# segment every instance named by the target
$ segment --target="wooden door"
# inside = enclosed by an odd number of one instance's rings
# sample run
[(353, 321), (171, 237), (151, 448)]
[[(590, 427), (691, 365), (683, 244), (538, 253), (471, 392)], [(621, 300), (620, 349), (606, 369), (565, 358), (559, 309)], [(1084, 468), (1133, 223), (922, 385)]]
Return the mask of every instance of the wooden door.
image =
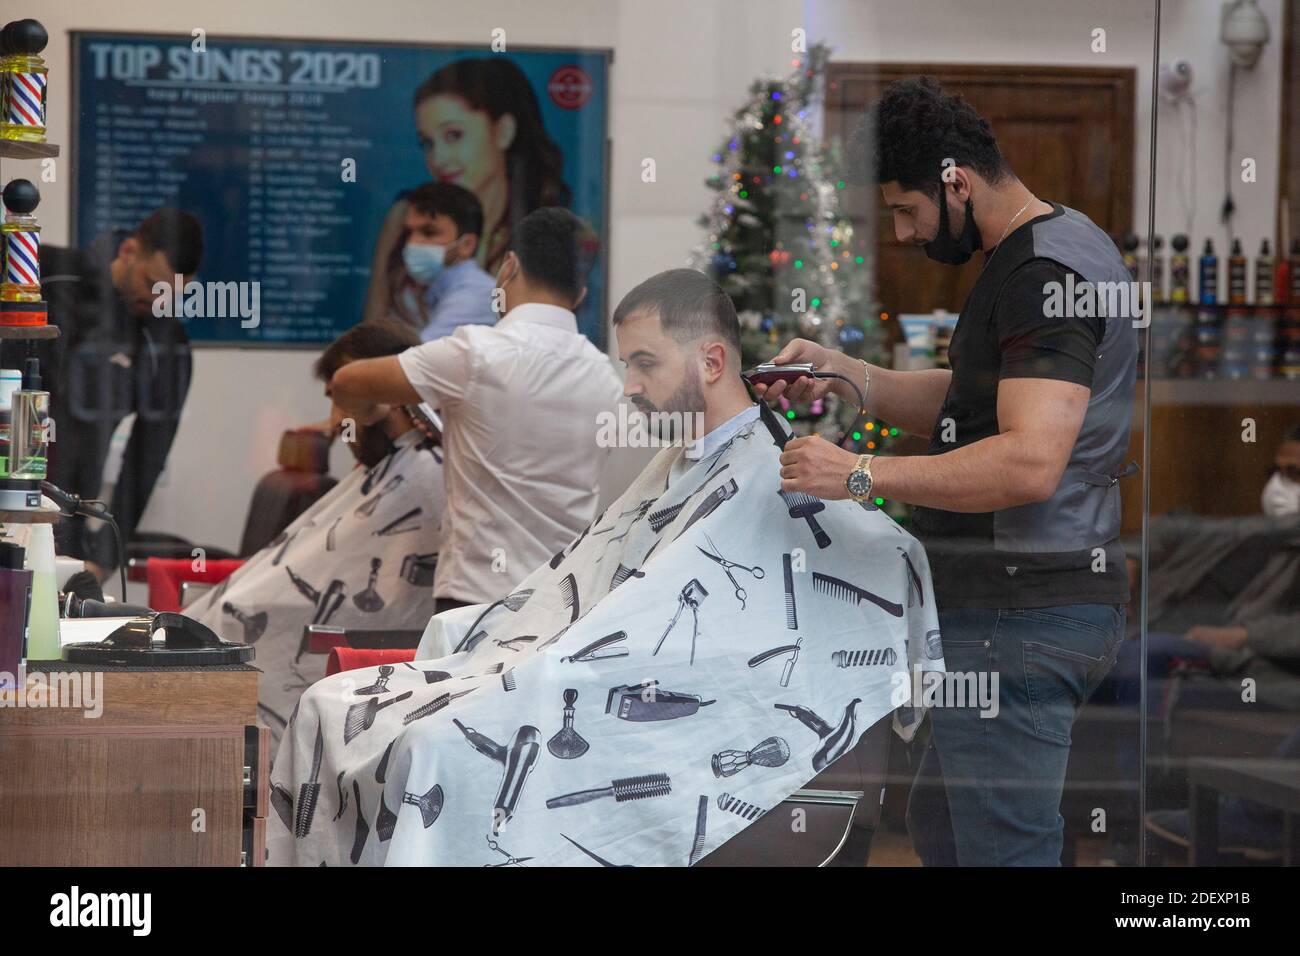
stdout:
[[(1001, 151), (1019, 178), (1040, 198), (1057, 201), (1083, 212), (1108, 233), (1118, 237), (1132, 228), (1134, 145), (1135, 69), (982, 65), (830, 63), (826, 95), (826, 132), (847, 141), (863, 112), (891, 81), (921, 74), (933, 75), (949, 90), (958, 93), (991, 123)], [(897, 243), (891, 217), (884, 212), (878, 188), (871, 185), (849, 187), (848, 210), (860, 227), (857, 234), (875, 240), (876, 294), (881, 308), (890, 313), (959, 310), (983, 265), (979, 254), (960, 269), (931, 262), (920, 247)]]

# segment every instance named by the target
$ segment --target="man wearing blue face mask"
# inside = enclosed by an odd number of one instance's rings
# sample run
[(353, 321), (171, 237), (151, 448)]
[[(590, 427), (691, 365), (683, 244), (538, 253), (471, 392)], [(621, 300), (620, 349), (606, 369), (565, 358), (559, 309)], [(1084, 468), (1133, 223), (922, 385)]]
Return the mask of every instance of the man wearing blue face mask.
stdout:
[(388, 266), (388, 288), (393, 289), (389, 316), (417, 330), (424, 342), (450, 335), (461, 324), (494, 324), (495, 316), (491, 309), (493, 280), (475, 260), (484, 217), (480, 203), (471, 191), (450, 183), (431, 182), (412, 189), (405, 195), (408, 203), (403, 235)]

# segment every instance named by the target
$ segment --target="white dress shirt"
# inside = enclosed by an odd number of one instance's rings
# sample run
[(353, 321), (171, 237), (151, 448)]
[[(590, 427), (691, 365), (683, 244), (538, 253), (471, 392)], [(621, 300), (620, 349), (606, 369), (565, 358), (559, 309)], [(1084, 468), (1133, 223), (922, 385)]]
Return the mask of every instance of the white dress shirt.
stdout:
[(553, 305), (525, 304), (513, 308), (493, 326), (463, 325), (450, 335), (407, 350), (398, 357), (402, 368), (419, 397), (441, 411), (444, 427), (444, 474), (447, 498), (443, 521), (443, 539), (434, 584), (434, 596), (473, 603), (495, 601), (579, 534), (596, 516), (599, 480), (610, 449), (598, 447), (598, 415), (616, 412), (623, 386), (608, 357), (579, 332), (573, 312)]

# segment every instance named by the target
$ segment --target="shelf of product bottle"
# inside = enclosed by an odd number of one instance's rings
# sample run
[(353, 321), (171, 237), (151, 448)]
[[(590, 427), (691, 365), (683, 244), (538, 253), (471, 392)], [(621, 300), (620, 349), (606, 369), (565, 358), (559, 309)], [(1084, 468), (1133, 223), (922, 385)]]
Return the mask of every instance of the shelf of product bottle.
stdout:
[(59, 327), (52, 325), (5, 325), (0, 322), (0, 340), (38, 340), (51, 339), (59, 337)]
[(53, 158), (58, 156), (61, 148), (55, 144), (44, 142), (30, 142), (0, 138), (0, 158), (18, 159), (23, 160)]
[[(1152, 405), (1224, 406), (1300, 406), (1300, 381), (1281, 379), (1205, 379), (1183, 378), (1153, 378), (1150, 382)], [(1146, 384), (1140, 376), (1135, 386), (1140, 403)]]

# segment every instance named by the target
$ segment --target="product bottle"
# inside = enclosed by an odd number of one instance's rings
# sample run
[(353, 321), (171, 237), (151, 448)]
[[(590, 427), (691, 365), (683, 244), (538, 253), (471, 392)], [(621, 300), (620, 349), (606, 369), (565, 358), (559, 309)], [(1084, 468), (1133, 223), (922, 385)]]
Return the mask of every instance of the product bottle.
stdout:
[(1276, 258), (1276, 264), (1273, 282), (1273, 292), (1274, 300), (1277, 304), (1284, 305), (1291, 301), (1290, 296), (1291, 266), (1287, 256), (1280, 253)]
[(1290, 277), (1289, 286), (1289, 302), (1293, 305), (1300, 305), (1300, 237), (1292, 240), (1288, 262), (1288, 269)]
[(1189, 245), (1188, 237), (1183, 234), (1177, 234), (1172, 237), (1171, 242), (1172, 253), (1170, 259), (1170, 301), (1176, 303), (1185, 303), (1190, 301), (1190, 284), (1189, 259), (1187, 252)]
[(1260, 251), (1255, 264), (1255, 304), (1267, 306), (1275, 304), (1274, 287), (1274, 278), (1275, 264), (1271, 253), (1269, 241), (1266, 237), (1262, 241)]
[(38, 358), (28, 358), (23, 378), (23, 387), (12, 394), (9, 477), (20, 480), (44, 480), (46, 476), (49, 423), (49, 393), (41, 390)]
[(0, 689), (9, 689), (5, 675), (17, 675), (26, 659), (27, 626), (32, 586), (32, 573), (24, 569), (24, 549), (12, 543), (0, 541)]
[(1228, 304), (1245, 304), (1247, 300), (1247, 262), (1240, 239), (1234, 239), (1231, 246), (1230, 255), (1228, 259)]
[(40, 661), (61, 659), (53, 531), (52, 525), (47, 523), (32, 524), (26, 552), (26, 566), (32, 573), (32, 594), (28, 630), (28, 642), (27, 659)]
[(1199, 300), (1202, 305), (1216, 305), (1218, 300), (1218, 259), (1214, 253), (1212, 239), (1206, 238), (1203, 254), (1199, 262)]
[(9, 478), (9, 463), (12, 405), (12, 393), (21, 387), (22, 376), (20, 371), (15, 369), (0, 369), (0, 479)]
[(1155, 303), (1163, 303), (1167, 301), (1165, 290), (1165, 274), (1163, 250), (1163, 240), (1161, 236), (1157, 235), (1152, 237), (1152, 262), (1151, 266), (1152, 298)]
[(1139, 238), (1134, 232), (1128, 232), (1123, 237), (1121, 245), (1124, 263), (1128, 270), (1133, 281), (1139, 281), (1139, 265), (1137, 253), (1139, 245)]

